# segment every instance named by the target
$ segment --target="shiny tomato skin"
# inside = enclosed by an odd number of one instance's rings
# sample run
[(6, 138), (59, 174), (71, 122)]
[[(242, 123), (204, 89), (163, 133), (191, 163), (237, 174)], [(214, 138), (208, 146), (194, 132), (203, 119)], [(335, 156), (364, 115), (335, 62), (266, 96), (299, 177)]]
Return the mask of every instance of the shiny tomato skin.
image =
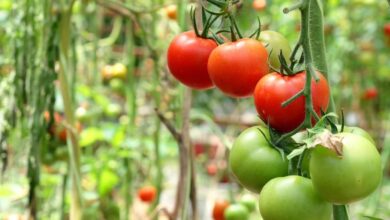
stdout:
[(212, 215), (214, 220), (225, 220), (224, 216), (224, 212), (229, 205), (229, 202), (227, 200), (223, 200), (221, 199), (216, 201), (213, 208)]
[(247, 189), (253, 192), (258, 193), (265, 184), (270, 180), (276, 177), (284, 176), (288, 174), (288, 163), (287, 159), (282, 157), (280, 153), (274, 148), (270, 146), (266, 139), (260, 131), (260, 129), (269, 140), (271, 138), (267, 127), (255, 126), (245, 130), (238, 136), (234, 142), (229, 155), (229, 165), (233, 174), (237, 179), (239, 183)]
[(256, 40), (244, 38), (236, 41), (223, 44), (214, 49), (211, 54), (208, 63), (208, 70), (211, 78), (217, 88), (227, 95), (232, 97), (239, 98), (248, 97), (252, 94), (257, 82), (266, 74), (268, 73), (268, 53), (262, 43)]
[(138, 192), (138, 197), (139, 197), (141, 201), (150, 203), (151, 202), (156, 198), (157, 193), (157, 189), (153, 186), (145, 186), (141, 188), (140, 188)]
[(310, 164), (310, 173), (314, 188), (324, 200), (336, 204), (348, 204), (362, 199), (372, 193), (377, 188), (381, 181), (382, 177), (381, 158), (379, 153), (374, 144), (369, 140), (363, 136), (351, 133), (341, 133), (335, 135), (342, 138), (342, 156), (338, 155), (333, 151), (320, 145), (314, 148), (311, 153)]
[[(285, 76), (279, 73), (274, 72), (267, 75), (260, 80), (257, 85), (254, 94), (254, 100), (257, 111), (263, 121), (278, 131), (283, 133), (291, 131), (300, 125), (303, 121), (305, 117), (305, 100), (304, 95), (298, 98), (288, 105), (282, 108), (282, 103), (286, 101), (303, 89), (304, 89), (306, 77), (305, 72), (298, 73), (295, 75), (289, 76)], [(327, 81), (321, 73), (317, 72), (319, 79), (317, 83), (312, 78), (311, 90), (312, 88), (312, 100), (314, 109), (318, 115), (321, 115), (321, 109), (326, 113), (329, 101), (329, 90)]]
[(264, 220), (331, 220), (332, 208), (331, 204), (323, 200), (314, 189), (310, 179), (299, 176), (293, 176), (280, 177), (270, 180), (264, 187), (259, 196), (259, 203), (260, 213)]
[(210, 54), (214, 48), (218, 47), (217, 46), (216, 42), (210, 39), (204, 39), (196, 36), (193, 30), (192, 31), (184, 32), (175, 37), (170, 44), (168, 49), (167, 56), (168, 66), (173, 76), (179, 81), (185, 85), (191, 88), (199, 90), (203, 90), (208, 89), (213, 87), (213, 84), (211, 80), (207, 69), (207, 65)]

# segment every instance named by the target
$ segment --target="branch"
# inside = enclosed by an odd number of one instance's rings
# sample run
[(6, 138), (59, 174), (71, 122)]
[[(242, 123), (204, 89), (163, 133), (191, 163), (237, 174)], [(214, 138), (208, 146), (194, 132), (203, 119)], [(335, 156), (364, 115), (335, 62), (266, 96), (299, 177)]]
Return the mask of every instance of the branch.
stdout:
[(182, 142), (182, 134), (179, 132), (177, 130), (169, 120), (156, 108), (154, 109), (157, 115), (160, 120), (165, 126), (177, 142), (180, 143)]

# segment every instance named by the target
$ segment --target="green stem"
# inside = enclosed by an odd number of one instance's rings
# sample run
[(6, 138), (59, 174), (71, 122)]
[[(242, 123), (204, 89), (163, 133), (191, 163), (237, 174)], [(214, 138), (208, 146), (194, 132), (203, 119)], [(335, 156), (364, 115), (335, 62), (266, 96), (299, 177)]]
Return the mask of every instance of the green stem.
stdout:
[(333, 205), (333, 216), (334, 220), (347, 220), (349, 219), (348, 214), (348, 213), (347, 209), (345, 205)]
[[(60, 89), (63, 101), (66, 123), (70, 125), (74, 128), (75, 122), (73, 104), (70, 91), (69, 86), (68, 78), (66, 77), (66, 73), (69, 73), (69, 49), (71, 26), (71, 17), (72, 7), (75, 1), (72, 1), (68, 10), (64, 12), (60, 22), (60, 69), (59, 73)], [(72, 190), (71, 203), (70, 218), (73, 219), (78, 220), (82, 218), (82, 210), (81, 203), (82, 199), (81, 195), (80, 178), (80, 151), (77, 138), (73, 131), (67, 129), (68, 139), (68, 145), (70, 157), (72, 182)]]

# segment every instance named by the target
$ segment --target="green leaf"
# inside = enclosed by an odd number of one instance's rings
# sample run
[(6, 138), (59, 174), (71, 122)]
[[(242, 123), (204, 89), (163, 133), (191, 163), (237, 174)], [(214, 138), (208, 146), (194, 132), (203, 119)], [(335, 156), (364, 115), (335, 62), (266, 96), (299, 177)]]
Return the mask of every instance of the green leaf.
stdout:
[(80, 146), (83, 147), (89, 146), (99, 141), (105, 140), (104, 139), (104, 135), (103, 131), (97, 128), (93, 127), (89, 128), (87, 128), (83, 130), (80, 136)]
[(102, 197), (108, 196), (106, 195), (111, 192), (118, 183), (119, 182), (119, 178), (117, 174), (112, 171), (108, 169), (104, 169), (100, 174), (99, 181), (98, 192), (101, 198)]
[(295, 157), (301, 155), (305, 150), (306, 148), (307, 150), (307, 146), (305, 145), (303, 146), (298, 148), (292, 151), (287, 157), (288, 160), (290, 160)]

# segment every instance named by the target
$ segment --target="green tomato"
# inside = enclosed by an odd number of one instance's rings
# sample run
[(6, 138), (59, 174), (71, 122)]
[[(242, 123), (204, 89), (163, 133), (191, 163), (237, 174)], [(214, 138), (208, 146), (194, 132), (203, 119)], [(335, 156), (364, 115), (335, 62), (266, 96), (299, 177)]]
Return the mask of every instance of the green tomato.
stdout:
[(269, 55), (269, 59), (270, 65), (274, 68), (279, 71), (280, 67), (281, 67), (279, 59), (280, 51), (282, 51), (282, 53), (288, 64), (290, 63), (289, 58), (291, 54), (291, 48), (288, 41), (287, 40), (284, 36), (277, 32), (268, 30), (266, 31), (261, 31), (260, 35), (260, 39), (265, 45)]
[(240, 199), (238, 202), (246, 207), (249, 212), (251, 212), (255, 210), (257, 205), (257, 201), (255, 197), (249, 194), (244, 194)]
[[(375, 145), (375, 142), (369, 133), (363, 129), (358, 127), (346, 126), (344, 126), (343, 132), (347, 133), (351, 133), (362, 136), (367, 139), (373, 144)], [(338, 128), (341, 129), (341, 125), (338, 125)]]
[(267, 182), (273, 178), (287, 175), (288, 171), (288, 162), (286, 158), (282, 158), (280, 154), (275, 148), (271, 147), (267, 141), (259, 130), (260, 128), (269, 140), (270, 136), (267, 128), (260, 126), (254, 126), (243, 131), (235, 141), (229, 155), (229, 164), (233, 174), (237, 178), (238, 182), (250, 191), (258, 193)]
[(341, 138), (342, 146), (342, 156), (337, 155), (334, 151), (319, 145), (312, 150), (310, 162), (310, 173), (314, 187), (325, 200), (337, 204), (347, 204), (361, 199), (369, 195), (376, 189), (380, 182), (382, 177), (381, 160), (380, 156), (375, 146), (366, 138), (362, 136), (350, 133), (341, 133), (334, 136)]
[(120, 105), (115, 103), (111, 103), (106, 107), (105, 112), (106, 114), (111, 117), (114, 117), (120, 114), (122, 110)]
[(115, 91), (120, 93), (125, 91), (125, 84), (122, 79), (116, 78), (114, 78), (110, 80), (109, 85), (111, 89)]
[(260, 194), (259, 203), (260, 213), (264, 220), (331, 220), (332, 208), (331, 204), (321, 199), (314, 189), (310, 179), (299, 176), (288, 176), (286, 177), (279, 177), (271, 180), (265, 185)]
[(245, 220), (249, 219), (249, 213), (247, 209), (244, 205), (240, 204), (231, 204), (226, 210), (225, 208), (224, 214), (225, 220)]

